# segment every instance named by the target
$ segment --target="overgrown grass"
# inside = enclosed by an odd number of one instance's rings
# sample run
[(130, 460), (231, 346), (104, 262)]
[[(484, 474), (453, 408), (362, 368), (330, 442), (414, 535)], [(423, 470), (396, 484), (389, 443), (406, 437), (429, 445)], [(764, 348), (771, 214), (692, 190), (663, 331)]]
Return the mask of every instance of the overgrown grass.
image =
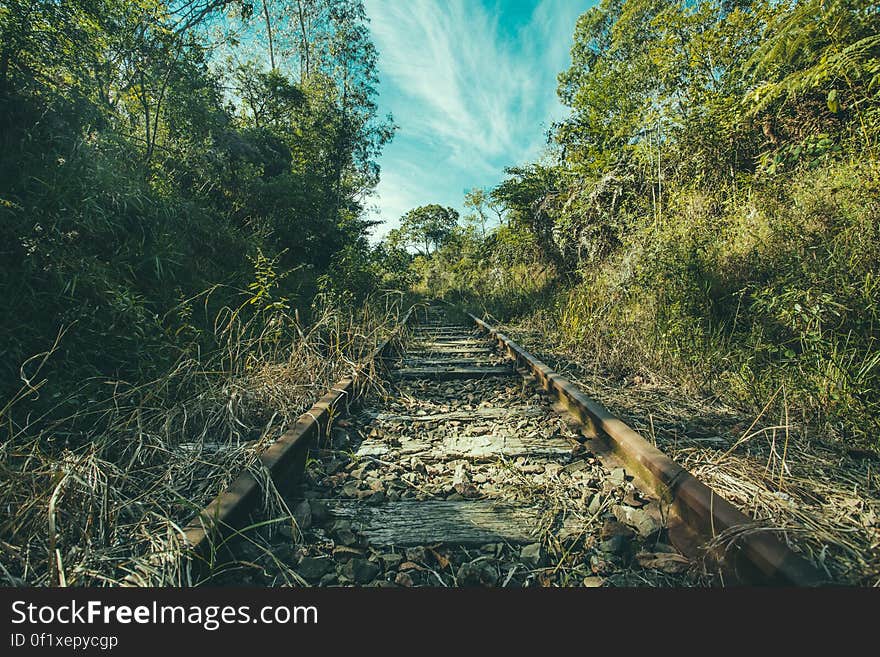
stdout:
[(625, 236), (623, 244), (606, 260), (584, 264), (576, 285), (553, 288), (552, 282), (535, 280), (528, 286), (507, 286), (483, 298), (484, 310), (502, 320), (527, 318), (530, 327), (574, 353), (585, 353), (596, 369), (664, 378), (694, 393), (713, 396), (755, 414), (770, 402), (769, 412), (776, 414), (785, 404), (802, 421), (822, 428), (825, 435), (877, 446), (880, 409), (880, 169), (874, 161), (853, 161), (800, 172), (795, 178), (765, 179), (737, 189), (704, 190), (681, 188), (673, 193), (663, 221), (645, 217)]
[[(291, 313), (270, 308), (247, 319), (242, 309), (225, 308), (216, 318), (213, 337), (218, 347), (207, 354), (195, 348), (182, 357), (161, 378), (136, 384), (106, 379), (83, 382), (75, 412), (63, 417), (33, 418), (30, 412), (45, 380), (40, 378), (40, 366), (55, 356), (53, 350), (33, 358), (21, 391), (0, 408), (4, 435), (0, 453), (0, 505), (5, 510), (0, 525), (0, 579), (8, 585), (115, 585), (133, 573), (148, 573), (147, 585), (185, 584), (176, 568), (157, 569), (146, 562), (152, 551), (180, 544), (181, 528), (243, 469), (255, 466), (259, 452), (269, 444), (331, 384), (355, 368), (397, 321), (403, 300), (396, 296), (377, 298), (359, 308), (344, 309), (318, 304), (313, 321), (304, 327)], [(267, 486), (265, 504), (283, 512), (284, 505)], [(56, 405), (68, 407), (61, 398)]]

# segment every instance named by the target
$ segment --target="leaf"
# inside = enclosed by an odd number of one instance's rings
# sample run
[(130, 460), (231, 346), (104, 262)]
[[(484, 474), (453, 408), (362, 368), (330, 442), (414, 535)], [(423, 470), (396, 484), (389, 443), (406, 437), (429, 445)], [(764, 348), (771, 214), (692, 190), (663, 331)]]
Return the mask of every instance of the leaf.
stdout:
[(641, 552), (635, 555), (636, 560), (639, 565), (645, 568), (656, 569), (671, 574), (676, 574), (684, 572), (690, 567), (690, 561), (681, 555), (673, 553), (657, 553)]
[(828, 108), (832, 113), (836, 113), (840, 111), (840, 104), (838, 100), (838, 95), (836, 89), (832, 89), (828, 94), (827, 99), (827, 104)]
[(429, 548), (430, 551), (436, 559), (441, 570), (446, 568), (450, 564), (450, 560), (446, 557), (435, 550), (431, 548)]

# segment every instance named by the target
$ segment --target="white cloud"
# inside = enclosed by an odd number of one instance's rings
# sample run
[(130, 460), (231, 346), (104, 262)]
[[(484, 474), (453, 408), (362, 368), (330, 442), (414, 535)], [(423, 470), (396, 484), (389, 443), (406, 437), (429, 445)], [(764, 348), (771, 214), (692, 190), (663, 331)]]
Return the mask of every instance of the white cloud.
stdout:
[(513, 30), (499, 21), (507, 18), (503, 1), (491, 9), (474, 0), (366, 0), (373, 38), (380, 52), (381, 104), (393, 113), (400, 128), (395, 140), (423, 145), (421, 150), (399, 149), (392, 143), (382, 161), (383, 177), (377, 201), (385, 218), (391, 218), (416, 205), (437, 200), (437, 176), (446, 176), (459, 198), (450, 201), (459, 206), (462, 182), (469, 177), (469, 186), (502, 179), (504, 166), (533, 159), (540, 149), (548, 122), (562, 115), (556, 96), (556, 74), (566, 66), (575, 17), (587, 7), (571, 0), (541, 0), (526, 21)]

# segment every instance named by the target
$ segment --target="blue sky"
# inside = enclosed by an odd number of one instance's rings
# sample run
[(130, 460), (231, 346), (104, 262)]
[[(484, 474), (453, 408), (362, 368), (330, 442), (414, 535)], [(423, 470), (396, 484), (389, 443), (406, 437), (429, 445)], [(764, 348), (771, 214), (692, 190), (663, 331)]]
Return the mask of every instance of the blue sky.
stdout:
[(544, 146), (547, 126), (565, 113), (556, 96), (556, 75), (569, 65), (569, 50), (577, 17), (595, 3), (590, 0), (365, 0), (374, 41), (379, 51), (380, 111), (392, 113), (399, 130), (380, 158), (381, 181), (371, 203), (376, 206), (371, 217), (387, 221), (374, 230), (374, 240), (382, 237), (406, 211), (421, 204), (438, 203), (462, 210), (463, 194), (472, 187), (491, 187), (502, 180), (504, 167), (528, 162), (539, 155)]

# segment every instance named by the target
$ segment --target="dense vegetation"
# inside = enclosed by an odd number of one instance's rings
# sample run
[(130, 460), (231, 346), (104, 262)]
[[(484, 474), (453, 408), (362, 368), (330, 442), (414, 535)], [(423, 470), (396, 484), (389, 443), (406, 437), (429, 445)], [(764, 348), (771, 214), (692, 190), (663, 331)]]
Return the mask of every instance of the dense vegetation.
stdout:
[[(361, 0), (0, 0), (0, 509), (0, 581), (10, 584), (112, 584), (135, 572), (147, 583), (180, 582), (181, 573), (146, 569), (152, 549), (168, 550), (184, 524), (328, 385), (368, 352), (396, 316), (404, 288), (466, 302), (503, 321), (519, 322), (604, 371), (669, 379), (682, 389), (707, 393), (755, 414), (781, 409), (817, 435), (877, 445), (880, 408), (880, 10), (868, 0), (605, 0), (582, 15), (574, 30), (571, 67), (559, 75), (558, 93), (569, 115), (550, 129), (548, 149), (539, 160), (512, 166), (495, 189), (475, 189), (465, 197), (466, 215), (433, 203), (412, 209), (381, 245), (369, 246), (365, 205), (379, 178), (377, 158), (395, 128), (376, 106), (377, 60)], [(266, 507), (283, 518), (285, 502), (266, 488)]]
[(192, 349), (211, 349), (216, 313), (226, 305), (248, 315), (270, 309), (308, 311), (318, 291), (348, 303), (373, 289), (362, 200), (378, 181), (376, 157), (393, 130), (390, 121), (378, 118), (375, 102), (376, 58), (360, 1), (308, 0), (265, 8), (243, 0), (78, 0), (60, 3), (49, 0), (5, 0), (0, 6), (0, 309), (0, 397), (8, 400), (38, 361), (19, 369), (28, 358), (50, 350), (60, 332), (56, 352), (43, 369), (49, 385), (65, 390), (59, 376), (79, 381), (96, 376), (138, 380), (154, 375)]
[(506, 180), (492, 190), (475, 190), (465, 201), (471, 212), (430, 257), (416, 257), (412, 265), (423, 290), (476, 303), (502, 320), (527, 317), (530, 325), (605, 369), (662, 376), (757, 412), (766, 405), (791, 407), (794, 416), (825, 427), (825, 435), (876, 441), (880, 412), (880, 170), (880, 9), (866, 0), (652, 2), (648, 0), (606, 0), (580, 17), (574, 32), (571, 67), (559, 75), (558, 95), (571, 113), (550, 131), (551, 148), (539, 161), (510, 168)]
[[(361, 0), (306, 0), (255, 3), (241, 0), (0, 0), (0, 427), (0, 507), (0, 576), (5, 583), (81, 584), (114, 582), (137, 569), (133, 562), (184, 524), (325, 388), (375, 345), (400, 304), (360, 305), (379, 284), (377, 258), (366, 241), (365, 200), (378, 181), (377, 156), (394, 131), (391, 119), (377, 116), (376, 58)], [(179, 582), (180, 573), (146, 572), (148, 583)]]

